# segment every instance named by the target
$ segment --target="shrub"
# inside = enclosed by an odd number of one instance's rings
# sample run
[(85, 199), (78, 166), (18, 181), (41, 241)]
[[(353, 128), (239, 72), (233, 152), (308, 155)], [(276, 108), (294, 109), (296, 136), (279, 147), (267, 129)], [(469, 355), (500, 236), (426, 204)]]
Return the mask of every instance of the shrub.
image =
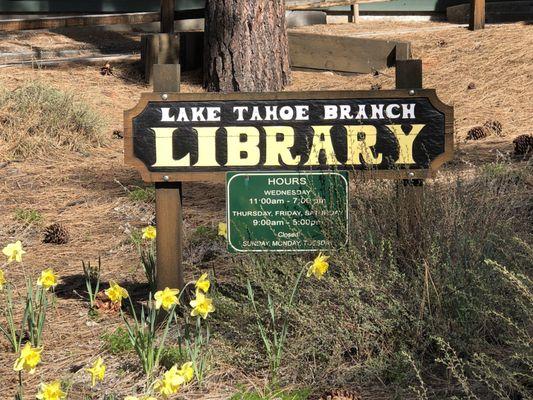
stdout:
[[(529, 164), (514, 166), (505, 164), (478, 171), (473, 176), (461, 177), (442, 176), (425, 184), (423, 209), (420, 218), (420, 240), (414, 240), (409, 234), (398, 236), (398, 224), (407, 225), (408, 221), (402, 219), (394, 182), (356, 181), (351, 198), (350, 242), (345, 248), (329, 251), (331, 266), (327, 276), (319, 281), (308, 281), (302, 286), (298, 303), (294, 309), (285, 309), (290, 315), (290, 332), (279, 375), (284, 383), (312, 386), (316, 389), (338, 387), (344, 388), (381, 385), (391, 392), (416, 391), (420, 398), (449, 398), (455, 395), (470, 398), (530, 398), (533, 394), (528, 382), (531, 363), (530, 350), (533, 308), (530, 298), (532, 289), (531, 276), (533, 208), (531, 204), (533, 167)], [(260, 316), (268, 327), (270, 316), (267, 294), (281, 307), (288, 302), (290, 285), (303, 264), (311, 260), (314, 255), (253, 255), (234, 256), (232, 279), (218, 284), (216, 332), (223, 332), (220, 340), (237, 349), (227, 356), (231, 362), (252, 373), (264, 374), (269, 363), (255, 328), (255, 312), (246, 302), (246, 281), (252, 282)]]

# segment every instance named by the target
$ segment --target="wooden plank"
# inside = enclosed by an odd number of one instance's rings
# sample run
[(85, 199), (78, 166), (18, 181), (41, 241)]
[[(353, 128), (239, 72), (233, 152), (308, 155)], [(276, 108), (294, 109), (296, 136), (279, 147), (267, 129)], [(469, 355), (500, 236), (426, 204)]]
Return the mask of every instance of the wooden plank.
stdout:
[(157, 63), (158, 55), (159, 40), (158, 35), (143, 35), (141, 38), (141, 64), (143, 65), (144, 79), (146, 83), (152, 83), (153, 75), (153, 65)]
[(183, 289), (184, 281), (182, 265), (182, 242), (183, 222), (181, 198), (181, 182), (174, 182), (172, 183), (155, 183), (156, 201), (156, 225), (157, 229), (156, 244), (157, 251), (156, 270), (156, 276), (157, 290), (162, 290), (166, 287)]
[(360, 18), (359, 11), (359, 4), (357, 3), (350, 5), (350, 7), (349, 22), (357, 24), (359, 21), (359, 16)]
[(472, 30), (484, 29), (485, 25), (485, 0), (470, 0), (471, 7), (470, 8), (470, 16), (469, 29)]
[(39, 18), (21, 19), (0, 20), (0, 31), (14, 31), (23, 30), (46, 29), (51, 29), (69, 27), (91, 26), (121, 24), (136, 24), (156, 22), (160, 20), (160, 13), (156, 12), (144, 12), (140, 13), (112, 14), (91, 15), (43, 17)]
[(141, 62), (143, 66), (145, 83), (153, 83), (153, 70), (154, 64), (179, 64), (180, 40), (178, 34), (165, 34), (155, 34), (143, 35), (141, 38)]
[[(286, 10), (298, 10), (321, 9), (335, 7), (356, 5), (364, 3), (371, 3), (391, 1), (392, 0), (355, 0), (333, 1), (325, 1), (303, 0), (286, 0)], [(342, 11), (344, 13), (348, 12)]]
[(170, 33), (170, 34), (174, 33), (174, 28), (175, 6), (175, 0), (161, 0), (161, 33)]
[(404, 47), (410, 45), (406, 42), (401, 42), (386, 40), (355, 37), (334, 36), (293, 32), (289, 32), (289, 46), (291, 66), (298, 68), (329, 70), (343, 72), (368, 73), (386, 68), (393, 65), (396, 58), (395, 48), (399, 45)]
[(180, 92), (180, 64), (155, 64), (153, 67), (153, 92)]
[(418, 89), (423, 87), (422, 76), (422, 60), (396, 60), (396, 87), (399, 89)]

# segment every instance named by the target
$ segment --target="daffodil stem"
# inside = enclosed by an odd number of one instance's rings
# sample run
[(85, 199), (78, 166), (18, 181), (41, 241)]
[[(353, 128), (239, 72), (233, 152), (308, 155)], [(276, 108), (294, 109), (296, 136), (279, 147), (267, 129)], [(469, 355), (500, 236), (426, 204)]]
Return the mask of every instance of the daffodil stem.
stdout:
[(18, 374), (19, 386), (17, 396), (17, 400), (23, 400), (24, 393), (22, 375), (22, 371), (19, 371)]

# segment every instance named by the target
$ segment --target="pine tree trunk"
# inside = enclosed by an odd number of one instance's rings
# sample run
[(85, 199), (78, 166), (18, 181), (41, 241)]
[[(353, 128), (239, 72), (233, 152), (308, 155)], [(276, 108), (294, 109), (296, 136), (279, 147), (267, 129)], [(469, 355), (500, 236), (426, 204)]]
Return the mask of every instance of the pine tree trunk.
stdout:
[(284, 0), (207, 0), (206, 5), (205, 47), (204, 60), (204, 85), (208, 91), (220, 91), (227, 92), (242, 91), (246, 92), (281, 91), (290, 81), (288, 42), (286, 28)]

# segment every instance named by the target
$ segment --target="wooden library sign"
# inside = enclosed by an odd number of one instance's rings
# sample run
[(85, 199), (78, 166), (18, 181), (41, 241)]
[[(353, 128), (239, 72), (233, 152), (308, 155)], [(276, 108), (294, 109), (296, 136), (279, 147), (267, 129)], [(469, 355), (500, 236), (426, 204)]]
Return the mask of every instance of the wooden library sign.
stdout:
[(144, 93), (137, 107), (125, 112), (125, 163), (138, 169), (146, 182), (174, 182), (204, 180), (224, 180), (227, 171), (282, 171), (337, 170), (370, 172), (377, 178), (420, 179), (429, 177), (445, 162), (453, 157), (453, 108), (441, 102), (433, 90), (414, 90), (253, 93), (222, 94), (218, 93)]

